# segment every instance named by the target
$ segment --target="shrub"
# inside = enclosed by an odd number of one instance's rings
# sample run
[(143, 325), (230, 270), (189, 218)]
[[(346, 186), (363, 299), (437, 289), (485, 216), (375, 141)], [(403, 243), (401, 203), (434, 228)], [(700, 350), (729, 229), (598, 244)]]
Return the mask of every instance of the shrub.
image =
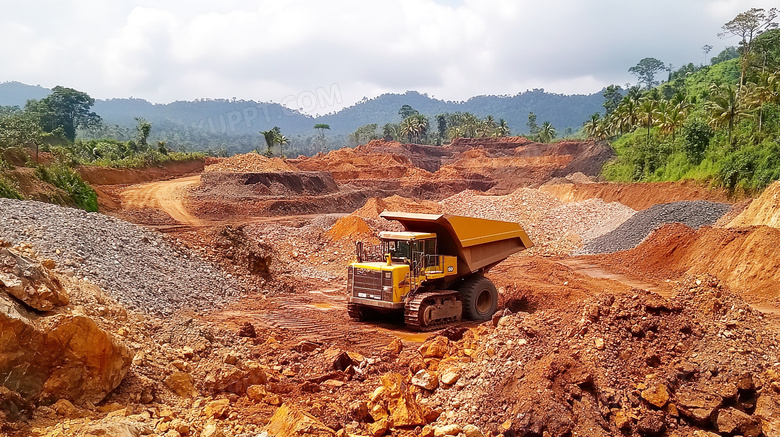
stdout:
[(55, 186), (67, 192), (76, 205), (87, 211), (94, 212), (98, 211), (97, 195), (93, 189), (73, 170), (61, 164), (56, 164), (49, 167), (41, 166), (36, 167), (35, 173), (38, 178)]

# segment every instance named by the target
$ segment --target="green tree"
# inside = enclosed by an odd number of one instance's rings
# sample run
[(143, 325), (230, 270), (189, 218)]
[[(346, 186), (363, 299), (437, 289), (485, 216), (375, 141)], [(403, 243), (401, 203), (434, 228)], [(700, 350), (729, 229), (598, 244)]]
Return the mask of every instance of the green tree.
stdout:
[(714, 133), (711, 127), (699, 120), (694, 120), (683, 126), (683, 149), (688, 157), (689, 161), (697, 166), (702, 160), (704, 153), (709, 145)]
[(529, 111), (528, 120), (526, 124), (529, 129), (529, 139), (536, 140), (540, 131), (540, 127), (537, 123), (537, 117), (535, 113)]
[(319, 123), (314, 125), (314, 128), (318, 130), (319, 132), (317, 136), (318, 147), (320, 151), (324, 151), (325, 139), (325, 135), (324, 130), (330, 130), (330, 125), (328, 124)]
[(749, 63), (749, 59), (753, 49), (753, 40), (766, 30), (775, 28), (779, 25), (773, 21), (778, 17), (778, 10), (772, 7), (768, 12), (761, 8), (751, 8), (750, 10), (740, 13), (733, 19), (722, 26), (723, 32), (717, 35), (722, 38), (736, 36), (740, 38), (741, 54), (741, 65), (740, 88), (745, 84), (745, 77)]
[(704, 54), (704, 65), (708, 64), (707, 63), (707, 56), (711, 50), (712, 50), (713, 46), (708, 44), (705, 44), (702, 48), (702, 50)]
[(260, 131), (260, 133), (264, 138), (267, 146), (266, 150), (265, 155), (270, 158), (273, 154), (272, 149), (277, 142), (281, 134), (280, 128), (276, 126), (271, 129), (266, 131)]
[(728, 138), (729, 144), (733, 144), (733, 131), (735, 126), (739, 119), (748, 115), (746, 109), (741, 103), (739, 97), (739, 92), (736, 87), (730, 84), (720, 85), (713, 84), (710, 90), (710, 100), (706, 103), (706, 108), (710, 116), (709, 124), (714, 127), (719, 128), (726, 128), (728, 131)]
[(37, 118), (26, 112), (8, 110), (4, 115), (0, 115), (0, 149), (11, 147), (24, 147), (35, 146), (36, 150), (41, 141), (43, 133)]
[(100, 118), (96, 113), (89, 111), (96, 101), (87, 94), (73, 89), (55, 85), (50, 95), (38, 101), (32, 100), (27, 102), (25, 109), (38, 117), (43, 130), (50, 133), (59, 128), (63, 130), (65, 138), (72, 142), (75, 140), (77, 128), (100, 122)]
[(400, 125), (395, 123), (386, 123), (383, 127), (383, 138), (388, 141), (397, 141), (400, 137)]
[(597, 112), (597, 113), (592, 114), (589, 120), (585, 122), (584, 127), (585, 132), (589, 139), (601, 140), (606, 138), (606, 134), (601, 117), (601, 114)]
[(556, 130), (549, 121), (545, 121), (542, 125), (538, 134), (540, 142), (544, 143), (548, 143), (555, 139), (556, 135)]
[(447, 129), (447, 120), (445, 114), (440, 114), (436, 116), (437, 123), (438, 137), (438, 144), (441, 145), (443, 139), (446, 135)]
[(399, 109), (398, 114), (400, 114), (403, 120), (411, 116), (420, 113), (409, 105), (405, 104)]
[(410, 143), (413, 141), (419, 143), (424, 139), (428, 132), (429, 128), (429, 121), (424, 115), (418, 113), (408, 116), (401, 124), (401, 133), (407, 136)]
[(659, 119), (658, 102), (654, 99), (648, 96), (642, 99), (638, 109), (640, 122), (646, 129), (646, 145), (648, 145), (650, 140), (650, 130)]
[(666, 70), (666, 65), (660, 60), (653, 58), (643, 58), (636, 66), (629, 68), (629, 72), (637, 76), (639, 85), (643, 85), (648, 89), (658, 85), (658, 81), (655, 79), (655, 75), (660, 72)]
[(606, 111), (606, 117), (610, 116), (619, 105), (623, 98), (622, 93), (622, 87), (618, 85), (609, 85), (604, 91), (603, 95), (605, 99), (603, 105)]
[(283, 159), (287, 158), (286, 157), (283, 152), (283, 149), (284, 145), (289, 145), (290, 142), (288, 138), (284, 135), (280, 133), (279, 134), (276, 140), (276, 141), (279, 145), (280, 149), (280, 157)]
[(165, 141), (158, 141), (157, 146), (157, 152), (163, 155), (167, 155), (169, 154), (169, 150), (168, 149)]
[(137, 123), (138, 144), (142, 150), (148, 150), (148, 143), (147, 141), (151, 131), (152, 124), (146, 120), (140, 117), (136, 117), (135, 119)]
[(378, 139), (377, 130), (378, 125), (375, 123), (368, 124), (358, 127), (356, 131), (349, 135), (349, 139), (352, 144), (356, 145), (365, 144), (371, 141), (371, 140)]
[(739, 57), (739, 50), (735, 47), (731, 46), (727, 47), (723, 50), (717, 55), (710, 60), (710, 65), (716, 65), (723, 62)]
[(507, 137), (509, 136), (511, 132), (507, 122), (502, 118), (500, 119), (499, 120), (498, 125), (496, 129), (496, 136), (501, 137)]

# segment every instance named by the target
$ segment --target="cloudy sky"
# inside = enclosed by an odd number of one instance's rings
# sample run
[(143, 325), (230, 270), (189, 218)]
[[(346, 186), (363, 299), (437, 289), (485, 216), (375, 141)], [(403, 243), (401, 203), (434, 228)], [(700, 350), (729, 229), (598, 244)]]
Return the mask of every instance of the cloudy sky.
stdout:
[[(4, 2), (0, 25), (4, 35), (0, 41), (0, 82), (15, 81), (48, 87), (62, 85), (85, 91), (95, 98), (136, 97), (158, 103), (207, 97), (283, 102), (292, 107), (306, 107), (307, 112), (325, 113), (383, 93), (416, 90), (444, 100), (462, 100), (481, 94), (513, 94), (537, 87), (556, 94), (593, 93), (612, 83), (623, 84), (637, 80), (626, 71), (644, 57), (654, 57), (676, 67), (689, 62), (704, 63), (703, 44), (713, 45), (710, 58), (738, 40), (717, 38), (722, 25), (750, 7), (771, 8), (778, 0), (651, 0), (396, 0), (386, 1), (332, 0), (236, 0), (98, 1), (28, 0), (24, 2)], [(312, 96), (320, 96), (318, 107), (309, 103)]]

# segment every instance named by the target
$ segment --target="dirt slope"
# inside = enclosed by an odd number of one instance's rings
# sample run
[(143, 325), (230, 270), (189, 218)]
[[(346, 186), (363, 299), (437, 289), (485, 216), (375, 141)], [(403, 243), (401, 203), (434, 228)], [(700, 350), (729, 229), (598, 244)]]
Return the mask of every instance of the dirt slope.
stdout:
[(630, 275), (658, 281), (681, 278), (684, 273), (694, 274), (707, 273), (718, 277), (734, 290), (739, 290), (743, 297), (750, 301), (770, 299), (776, 301), (780, 293), (780, 251), (776, 250), (780, 243), (780, 229), (762, 226), (745, 228), (721, 228), (703, 227), (696, 231), (682, 224), (667, 224), (659, 229), (638, 246), (628, 251), (590, 257), (585, 257)]
[(754, 199), (746, 209), (727, 225), (727, 227), (756, 226), (761, 225), (780, 228), (780, 180), (770, 185), (758, 198)]
[(643, 210), (656, 204), (673, 202), (685, 200), (707, 200), (715, 202), (734, 203), (725, 191), (713, 189), (690, 182), (661, 182), (657, 183), (602, 183), (543, 185), (540, 189), (552, 194), (560, 200), (566, 202), (579, 201), (591, 198), (600, 198), (607, 202), (619, 202), (636, 210)]

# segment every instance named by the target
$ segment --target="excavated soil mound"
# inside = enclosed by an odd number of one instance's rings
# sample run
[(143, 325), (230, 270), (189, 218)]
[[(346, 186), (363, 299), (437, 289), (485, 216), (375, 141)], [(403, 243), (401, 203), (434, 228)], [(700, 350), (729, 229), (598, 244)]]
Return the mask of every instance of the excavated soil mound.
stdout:
[(444, 410), (437, 423), (472, 423), (486, 433), (522, 436), (706, 435), (759, 435), (777, 429), (780, 394), (777, 390), (778, 333), (761, 315), (711, 277), (696, 277), (683, 282), (672, 299), (641, 291), (603, 295), (573, 304), (568, 308), (507, 315), (496, 320), (498, 326), (468, 331), (459, 342), (450, 342), (446, 358), (436, 362), (437, 373), (457, 382), (440, 385), (425, 405)]
[(494, 141), (510, 139), (472, 139), (469, 148), (461, 147), (457, 155), (437, 172), (460, 175), (476, 174), (496, 180), (496, 184), (491, 191), (497, 194), (505, 194), (519, 187), (530, 186), (538, 186), (553, 178), (566, 176), (573, 173), (583, 173), (585, 177), (598, 175), (606, 162), (614, 156), (614, 151), (604, 142), (564, 141), (552, 144), (534, 143), (522, 138), (515, 142), (503, 143), (499, 142), (495, 144), (514, 145), (513, 149), (494, 147)]
[(526, 137), (491, 137), (489, 138), (456, 138), (448, 145), (443, 146), (460, 152), (473, 148), (478, 147), (492, 150), (497, 153), (502, 153), (499, 151), (504, 151), (508, 154), (513, 154), (515, 150), (520, 146), (528, 145), (534, 143)]
[(41, 254), (54, 260), (59, 268), (95, 282), (120, 303), (143, 312), (169, 314), (186, 308), (197, 309), (210, 308), (233, 299), (241, 293), (235, 281), (225, 277), (213, 265), (170, 244), (159, 234), (122, 220), (96, 213), (88, 213), (80, 210), (37, 202), (0, 199), (0, 238), (15, 244), (24, 242), (32, 244)]
[(374, 153), (398, 155), (406, 157), (413, 165), (429, 172), (434, 172), (440, 168), (443, 159), (446, 159), (452, 156), (453, 151), (443, 147), (429, 145), (407, 144), (403, 144), (393, 141), (377, 140), (373, 140), (366, 144), (358, 146), (355, 150), (370, 153)]
[(614, 230), (590, 241), (584, 246), (580, 253), (587, 254), (613, 253), (630, 249), (642, 242), (647, 236), (659, 226), (668, 223), (681, 223), (696, 229), (702, 226), (713, 224), (730, 209), (730, 205), (705, 201), (683, 201), (671, 203), (659, 204), (639, 212), (624, 222)]
[(326, 235), (335, 241), (346, 240), (350, 240), (355, 241), (359, 239), (363, 239), (368, 238), (374, 235), (374, 231), (364, 218), (353, 215), (349, 215), (338, 220), (326, 233)]
[(693, 274), (708, 273), (718, 277), (731, 287), (745, 293), (744, 298), (757, 297), (775, 299), (780, 295), (780, 253), (777, 249), (780, 244), (780, 230), (768, 227), (722, 228), (703, 227), (696, 231), (682, 224), (676, 223), (664, 225), (633, 250), (595, 257), (598, 263), (630, 275), (638, 275), (644, 278), (659, 281), (678, 278), (685, 273)]
[(374, 237), (379, 230), (401, 230), (402, 228), (398, 222), (381, 219), (380, 214), (385, 211), (435, 214), (441, 212), (440, 204), (429, 201), (416, 201), (395, 195), (387, 198), (369, 198), (364, 205), (349, 215), (341, 218), (328, 230), (327, 235), (335, 241), (350, 239), (354, 241), (359, 240), (378, 242)]
[(330, 152), (324, 156), (319, 154), (312, 157), (295, 160), (295, 164), (299, 169), (309, 171), (329, 171), (337, 181), (348, 181), (356, 179), (397, 179), (403, 177), (407, 170), (415, 165), (406, 157), (401, 155), (384, 153), (375, 153), (361, 149), (342, 148)]
[(726, 226), (730, 227), (751, 226), (763, 225), (776, 228), (780, 228), (780, 180), (772, 184), (740, 214)]
[(675, 182), (641, 183), (583, 183), (579, 181), (571, 181), (575, 183), (545, 184), (539, 188), (554, 195), (559, 199), (565, 202), (579, 201), (591, 198), (600, 198), (607, 202), (619, 202), (636, 210), (643, 210), (657, 204), (687, 200), (706, 200), (714, 202), (729, 203), (733, 202), (726, 191), (703, 186), (691, 181)]
[(417, 201), (400, 196), (394, 194), (394, 196), (383, 198), (371, 198), (360, 208), (351, 214), (357, 216), (365, 218), (378, 219), (380, 214), (385, 211), (436, 214), (441, 212), (441, 207), (439, 203), (428, 201)]
[(293, 165), (280, 158), (269, 158), (256, 153), (249, 153), (232, 156), (228, 158), (212, 158), (203, 171), (206, 173), (213, 172), (259, 173), (268, 172), (294, 172), (300, 170)]
[(338, 185), (328, 172), (299, 172), (288, 171), (286, 172), (240, 173), (210, 172), (202, 173), (200, 186), (197, 191), (204, 195), (213, 195), (229, 197), (237, 196), (244, 197), (271, 196), (302, 195), (317, 195), (338, 192)]

